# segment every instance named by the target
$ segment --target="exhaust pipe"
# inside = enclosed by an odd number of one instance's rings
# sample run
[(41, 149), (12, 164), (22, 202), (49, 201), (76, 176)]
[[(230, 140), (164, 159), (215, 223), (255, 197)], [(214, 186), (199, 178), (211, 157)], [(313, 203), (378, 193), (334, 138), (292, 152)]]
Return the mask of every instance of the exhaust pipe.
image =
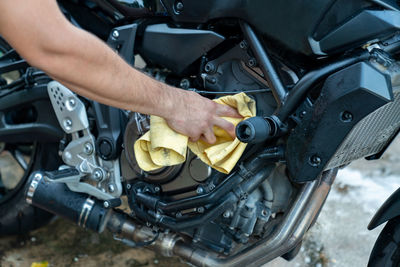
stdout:
[(100, 201), (90, 198), (85, 194), (73, 192), (63, 183), (50, 182), (46, 180), (42, 172), (33, 172), (30, 177), (30, 183), (26, 193), (26, 201), (28, 203), (64, 218), (68, 219), (82, 227), (90, 229), (100, 233), (105, 229), (106, 219), (109, 217), (111, 210), (105, 209)]
[(315, 220), (326, 199), (337, 173), (337, 168), (323, 174), (321, 179), (303, 185), (295, 202), (286, 215), (283, 221), (270, 237), (259, 241), (237, 254), (222, 258), (213, 252), (200, 248), (196, 248), (179, 236), (173, 233), (155, 233), (151, 228), (139, 225), (127, 215), (111, 209), (105, 209), (100, 201), (91, 199), (87, 195), (70, 191), (63, 183), (46, 182), (42, 173), (38, 172), (31, 174), (31, 181), (26, 193), (27, 202), (55, 214), (70, 220), (83, 227), (99, 232), (107, 229), (129, 246), (147, 246), (159, 252), (165, 256), (178, 256), (196, 266), (259, 266), (268, 262), (274, 258), (282, 255), (295, 247)]
[(103, 202), (93, 199), (84, 194), (71, 191), (65, 184), (61, 183), (46, 181), (45, 176), (43, 172), (33, 172), (29, 179), (30, 183), (25, 194), (28, 203), (71, 221), (84, 228), (90, 229), (100, 233), (107, 229), (114, 234), (115, 239), (119, 240), (130, 246), (152, 246), (153, 249), (165, 256), (173, 257), (173, 249), (177, 241), (183, 240), (179, 236), (171, 233), (167, 234), (161, 234), (155, 233), (151, 228), (136, 224), (130, 217), (125, 214), (112, 209), (107, 209), (103, 207)]

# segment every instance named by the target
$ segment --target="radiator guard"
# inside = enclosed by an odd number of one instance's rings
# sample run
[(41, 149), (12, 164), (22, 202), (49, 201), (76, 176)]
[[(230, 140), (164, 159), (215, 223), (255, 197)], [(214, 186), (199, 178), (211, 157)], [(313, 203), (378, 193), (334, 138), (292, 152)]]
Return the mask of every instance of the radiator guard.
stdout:
[(370, 156), (381, 152), (385, 147), (395, 136), (398, 132), (400, 127), (400, 87), (393, 88), (394, 101), (387, 104), (370, 114), (358, 123), (349, 134), (343, 142), (335, 154), (324, 169), (326, 170), (343, 165), (360, 158)]
[(393, 94), (390, 77), (366, 62), (360, 62), (335, 73), (327, 78), (315, 103), (309, 105), (304, 104), (296, 114), (303, 114), (303, 117), (289, 136), (287, 143), (286, 158), (289, 175), (292, 180), (300, 183), (315, 180), (325, 170), (345, 164), (355, 159), (378, 153), (392, 138), (399, 128), (400, 122), (400, 95), (398, 91)]

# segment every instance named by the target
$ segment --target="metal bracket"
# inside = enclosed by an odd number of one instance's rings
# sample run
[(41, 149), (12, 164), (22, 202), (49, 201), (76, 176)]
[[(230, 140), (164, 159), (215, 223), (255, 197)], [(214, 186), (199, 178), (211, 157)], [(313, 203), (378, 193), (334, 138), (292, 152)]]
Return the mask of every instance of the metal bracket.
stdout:
[[(96, 156), (95, 138), (90, 131), (86, 110), (82, 101), (72, 92), (66, 87), (55, 81), (48, 83), (48, 92), (59, 123), (65, 132), (72, 135), (72, 140), (63, 151), (62, 156), (63, 160), (67, 165), (75, 167), (79, 174), (70, 175), (57, 179), (48, 179), (53, 182), (61, 182), (66, 184), (71, 191), (86, 193), (100, 199), (105, 200), (117, 198), (122, 194), (122, 189), (119, 165), (119, 160), (107, 161), (102, 160)], [(88, 182), (82, 182), (84, 178)]]

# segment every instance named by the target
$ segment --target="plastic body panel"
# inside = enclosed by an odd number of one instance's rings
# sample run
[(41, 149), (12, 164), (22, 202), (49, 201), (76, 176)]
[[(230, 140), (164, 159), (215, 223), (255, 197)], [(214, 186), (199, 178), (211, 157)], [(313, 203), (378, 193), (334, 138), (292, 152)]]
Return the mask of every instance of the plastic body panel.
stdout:
[(212, 31), (180, 28), (172, 28), (165, 24), (155, 24), (147, 27), (144, 33), (141, 51), (141, 55), (147, 59), (158, 63), (172, 70), (176, 73), (180, 73), (196, 60), (226, 39), (222, 36)]
[[(333, 157), (345, 138), (357, 124), (360, 121), (368, 115), (382, 106), (393, 100), (392, 89), (389, 78), (365, 62), (360, 62), (344, 69), (328, 77), (324, 84), (320, 95), (313, 105), (305, 110), (305, 114), (302, 120), (288, 137), (286, 156), (289, 173), (291, 178), (296, 182), (305, 182), (316, 179), (323, 170), (330, 160)], [(348, 145), (349, 149), (352, 149), (351, 144)]]
[[(272, 0), (254, 0), (250, 1), (236, 0), (182, 0), (183, 8), (177, 11), (175, 0), (162, 0), (168, 12), (176, 22), (205, 23), (213, 19), (224, 18), (238, 18), (244, 20), (254, 27), (260, 34), (294, 53), (309, 56), (317, 56), (337, 53), (353, 45), (363, 44), (375, 38), (374, 34), (389, 33), (395, 33), (398, 24), (391, 25), (392, 18), (382, 24), (382, 18), (388, 15), (398, 17), (400, 14), (395, 11), (391, 14), (376, 10), (386, 6), (391, 6), (393, 10), (400, 8), (393, 1), (341, 0), (310, 0), (300, 1), (282, 0), (278, 1)], [(361, 12), (374, 9), (380, 19), (371, 19), (370, 13), (360, 16)], [(337, 41), (332, 43), (332, 39)], [(346, 27), (342, 27), (345, 23)]]

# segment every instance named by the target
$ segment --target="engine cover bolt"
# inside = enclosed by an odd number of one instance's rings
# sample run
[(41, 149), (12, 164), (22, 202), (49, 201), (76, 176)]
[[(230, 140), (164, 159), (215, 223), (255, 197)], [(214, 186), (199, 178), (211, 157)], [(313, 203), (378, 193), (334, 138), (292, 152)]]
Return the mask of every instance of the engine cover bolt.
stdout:
[(229, 211), (225, 211), (223, 214), (224, 219), (225, 218), (229, 218), (231, 216), (231, 212), (228, 210)]
[(204, 207), (198, 207), (197, 210), (198, 213), (204, 213)]
[(184, 78), (185, 79), (182, 79), (180, 83), (180, 87), (183, 89), (188, 89), (190, 86), (190, 81), (188, 79)]
[(250, 67), (255, 67), (256, 65), (256, 60), (254, 58), (250, 58), (252, 59), (249, 59), (248, 64)]
[(183, 11), (184, 6), (182, 2), (178, 1), (175, 6), (177, 12), (179, 12)]
[(154, 189), (155, 192), (159, 192), (160, 191), (160, 187), (156, 186)]
[(112, 33), (112, 38), (113, 36), (116, 40), (119, 36), (119, 32), (116, 30), (115, 29)]
[(316, 155), (314, 155), (310, 157), (310, 164), (315, 167), (316, 167), (320, 165), (322, 161), (320, 157)]
[(204, 189), (200, 186), (196, 188), (198, 189), (196, 190), (197, 194), (202, 194), (204, 191)]
[(247, 42), (244, 40), (240, 42), (239, 47), (242, 49), (247, 49), (248, 47)]
[(112, 193), (115, 191), (115, 186), (113, 184), (109, 184), (108, 187), (108, 191)]
[(127, 184), (126, 187), (127, 190), (130, 190), (131, 188), (131, 184)]
[(84, 144), (84, 152), (88, 155), (92, 154), (93, 152), (93, 145), (91, 143), (87, 142)]
[(109, 208), (110, 207), (110, 203), (108, 201), (104, 201), (103, 204), (104, 208)]
[(215, 72), (215, 67), (213, 63), (209, 62), (205, 65), (205, 68), (204, 68), (206, 72), (207, 73), (211, 73)]

